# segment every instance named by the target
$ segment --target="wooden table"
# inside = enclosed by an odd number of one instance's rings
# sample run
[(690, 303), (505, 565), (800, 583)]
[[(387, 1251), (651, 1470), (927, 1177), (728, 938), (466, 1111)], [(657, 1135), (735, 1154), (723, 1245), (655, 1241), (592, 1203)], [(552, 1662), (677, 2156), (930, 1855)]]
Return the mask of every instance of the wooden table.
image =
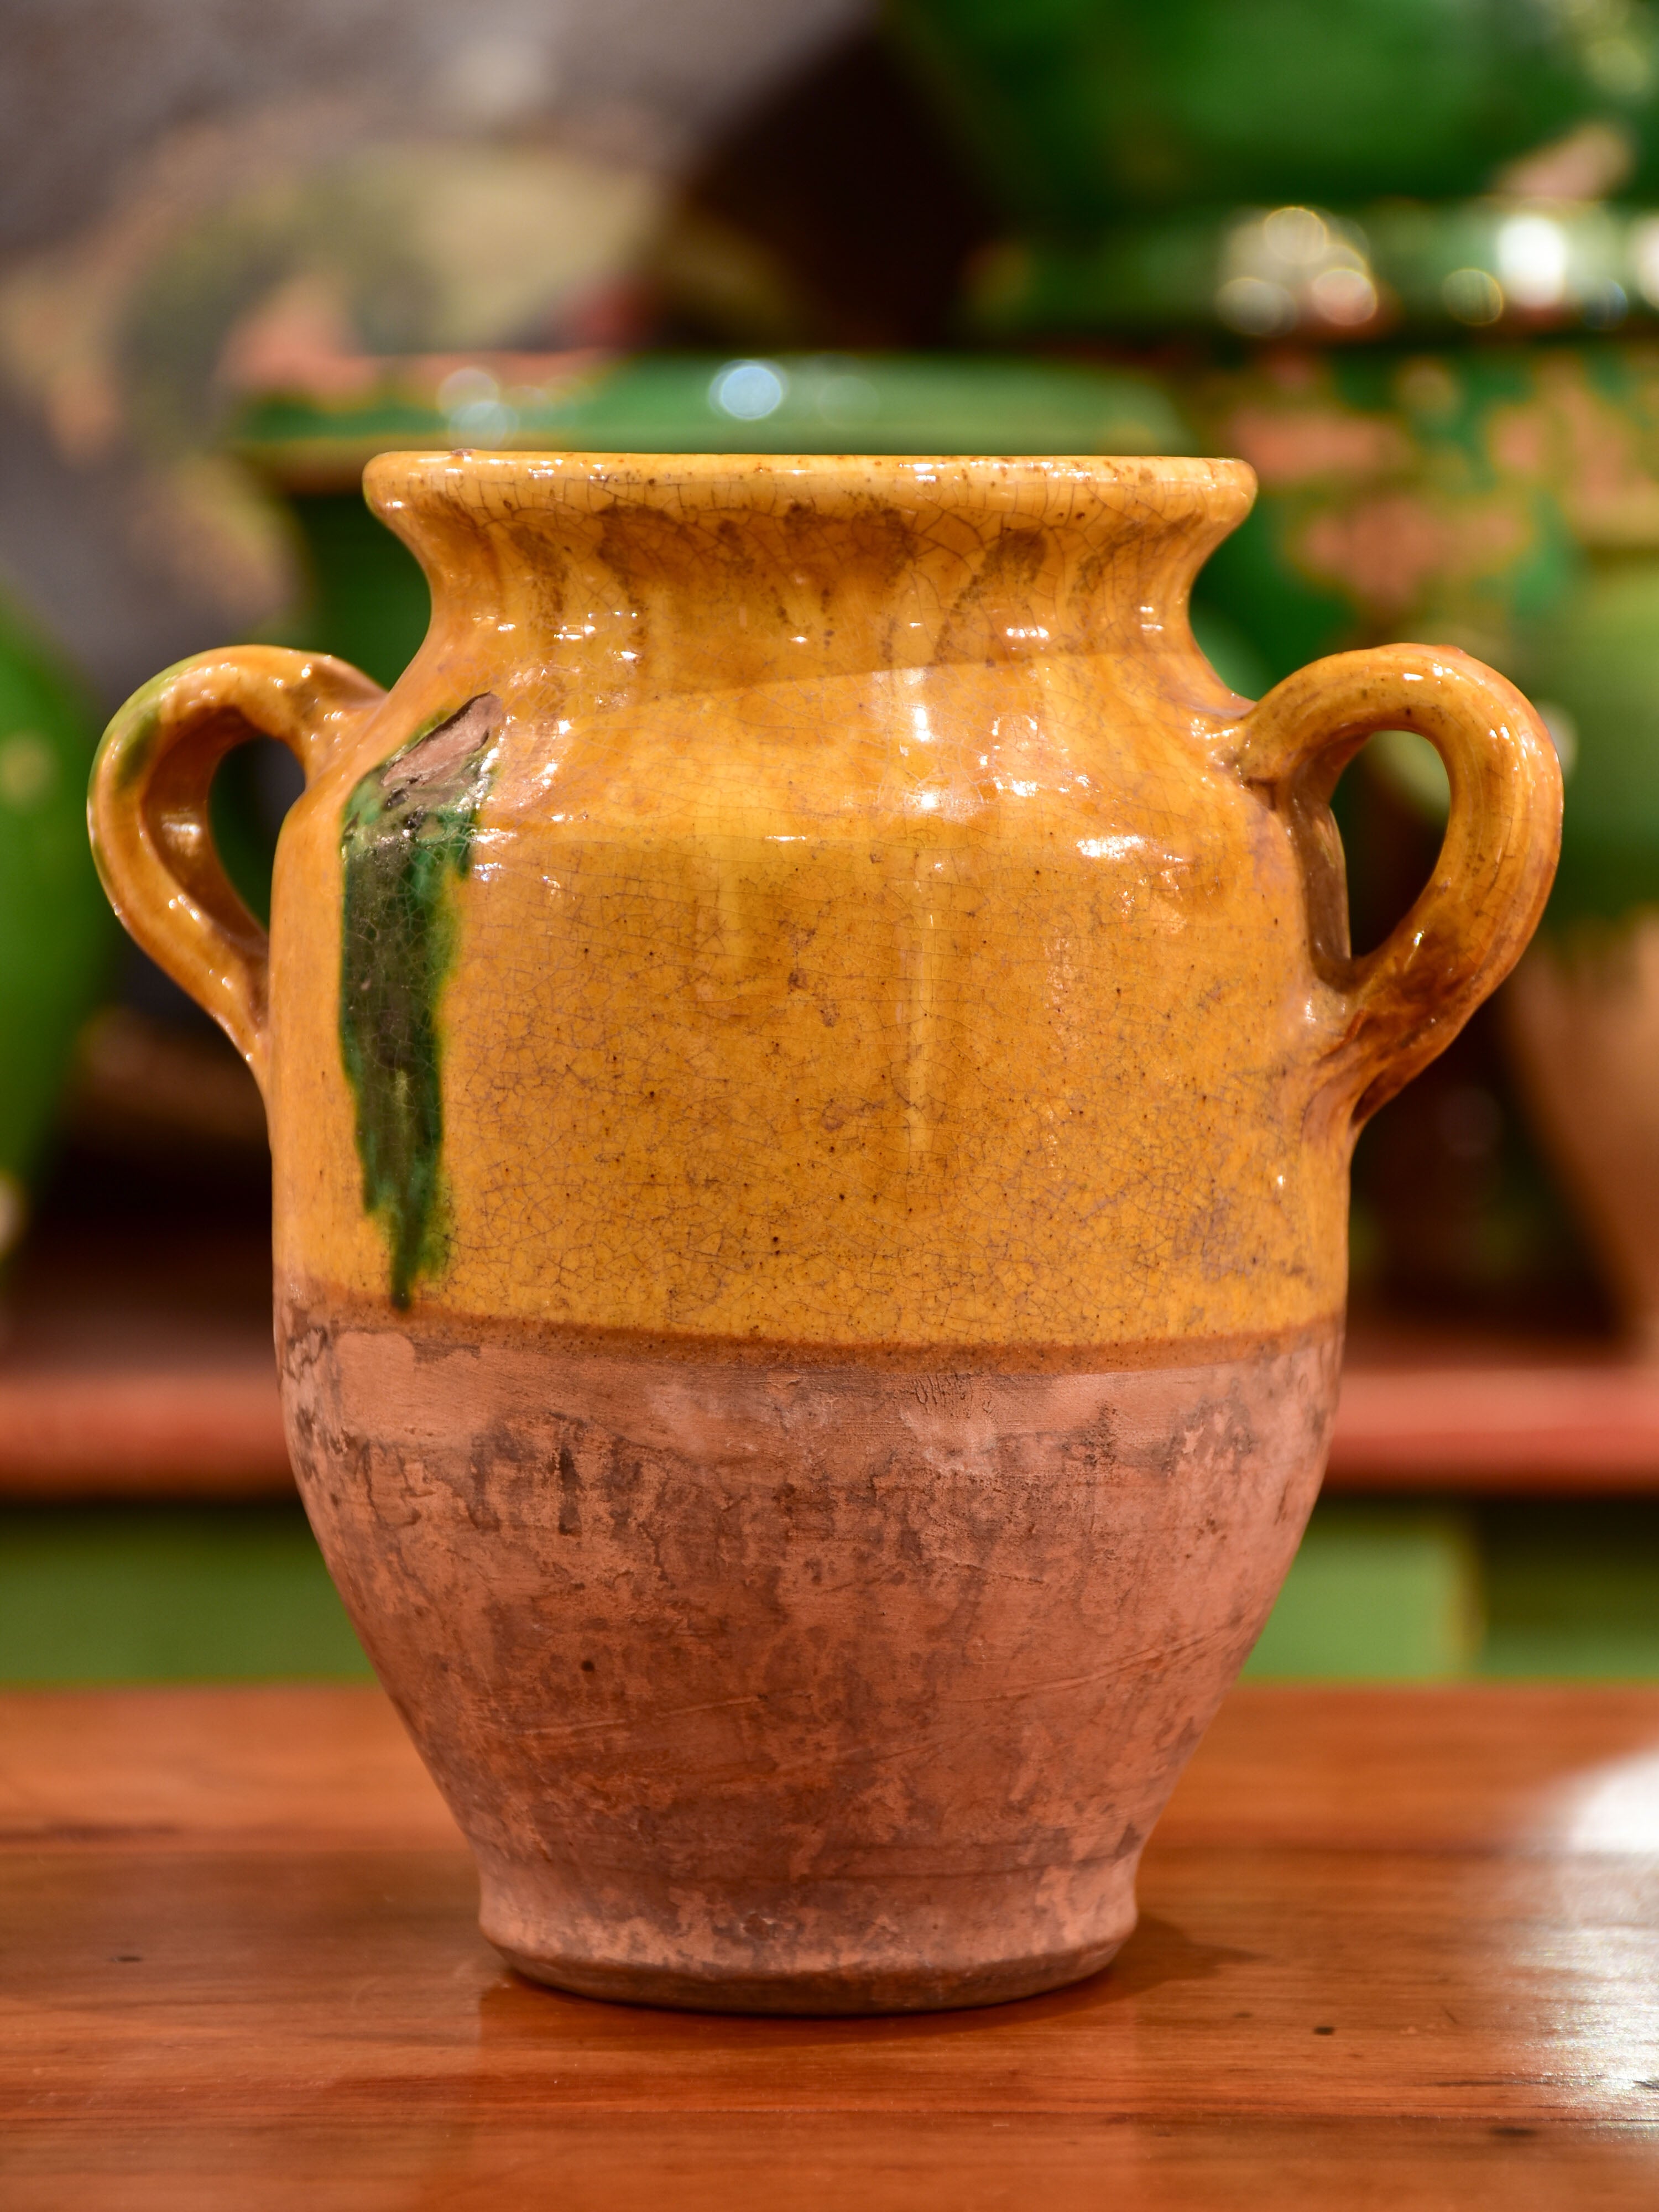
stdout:
[(1070, 1992), (982, 2012), (888, 2021), (771, 2022), (611, 2007), (537, 1990), (507, 1973), (476, 1934), (471, 1863), (384, 1700), (373, 1690), (290, 1689), (13, 1694), (0, 1699), (0, 2203), (7, 2212), (374, 2212), (743, 2207), (1253, 2212), (1408, 2212), (1659, 2206), (1659, 1691), (1242, 1689), (1206, 1740), (1146, 1856), (1140, 1926), (1111, 1972)]

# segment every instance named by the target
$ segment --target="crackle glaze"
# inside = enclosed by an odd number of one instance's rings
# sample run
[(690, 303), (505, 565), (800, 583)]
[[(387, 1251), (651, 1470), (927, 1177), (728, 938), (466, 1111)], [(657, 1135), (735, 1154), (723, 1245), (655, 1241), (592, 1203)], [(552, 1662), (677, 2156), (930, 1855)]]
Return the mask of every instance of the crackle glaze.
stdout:
[[(1547, 891), (1559, 832), (1559, 781), (1542, 726), (1504, 680), (1453, 651), (1401, 646), (1316, 664), (1252, 708), (1218, 682), (1186, 625), (1191, 577), (1250, 501), (1249, 471), (1225, 462), (428, 455), (378, 459), (368, 494), (426, 568), (435, 611), (426, 645), (389, 696), (337, 663), (262, 647), (198, 658), (161, 677), (111, 726), (92, 796), (100, 865), (128, 926), (235, 1036), (267, 1091), (273, 1136), (277, 1328), (290, 1437), (308, 1508), (354, 1619), (479, 1855), (486, 1932), (526, 1972), (580, 1990), (672, 2003), (813, 2011), (982, 2002), (1069, 1980), (1105, 1961), (1132, 1925), (1135, 1860), (1170, 1786), (1265, 1618), (1316, 1488), (1336, 1389), (1353, 1127), (1440, 1047), (1517, 957)], [(1442, 748), (1455, 799), (1437, 874), (1387, 945), (1352, 959), (1328, 791), (1370, 729), (1406, 724)], [(292, 744), (309, 779), (281, 837), (270, 949), (222, 884), (203, 823), (213, 763), (252, 727)]]

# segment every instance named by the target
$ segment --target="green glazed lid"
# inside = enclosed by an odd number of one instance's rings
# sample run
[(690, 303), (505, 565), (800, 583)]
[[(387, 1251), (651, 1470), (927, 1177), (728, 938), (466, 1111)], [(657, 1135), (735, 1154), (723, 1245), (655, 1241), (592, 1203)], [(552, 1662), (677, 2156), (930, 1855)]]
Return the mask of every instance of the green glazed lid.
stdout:
[(969, 313), (976, 328), (996, 336), (1150, 334), (1175, 327), (1231, 332), (1243, 337), (1369, 341), (1403, 331), (1425, 337), (1462, 337), (1471, 331), (1603, 331), (1659, 319), (1659, 212), (1591, 203), (1489, 198), (1435, 207), (1404, 201), (1376, 204), (1343, 216), (1309, 206), (1199, 210), (1110, 228), (1085, 245), (1042, 238), (1007, 242), (982, 256), (971, 276)]
[(896, 44), (957, 127), (995, 201), (1014, 223), (1054, 234), (1085, 233), (1121, 213), (1230, 200), (1358, 202), (1399, 192), (1433, 200), (1488, 190), (1503, 167), (1589, 124), (1622, 135), (1638, 162), (1659, 91), (1654, 12), (1644, 0), (888, 0), (887, 19)]
[(386, 449), (455, 445), (493, 449), (660, 452), (962, 453), (1190, 453), (1193, 440), (1169, 398), (1151, 378), (1084, 365), (962, 356), (785, 356), (765, 360), (663, 355), (599, 358), (592, 356), (480, 356), (465, 361), (389, 360), (364, 364), (359, 387), (343, 399), (298, 392), (258, 397), (246, 408), (234, 430), (234, 447), (289, 489), (340, 489), (356, 482), (367, 459)]

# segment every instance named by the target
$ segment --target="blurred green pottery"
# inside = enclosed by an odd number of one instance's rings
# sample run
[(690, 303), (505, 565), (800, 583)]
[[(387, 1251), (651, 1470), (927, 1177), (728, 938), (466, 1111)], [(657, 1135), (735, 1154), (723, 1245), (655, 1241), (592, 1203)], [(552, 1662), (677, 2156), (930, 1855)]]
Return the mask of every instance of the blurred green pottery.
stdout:
[(1510, 1047), (1540, 1135), (1576, 1206), (1633, 1346), (1646, 1358), (1659, 1358), (1659, 536), (1652, 547), (1605, 545), (1592, 551), (1587, 572), (1518, 655), (1543, 687), (1568, 775), (1561, 870), (1548, 912), (1548, 926), (1508, 987), (1504, 1000)]
[(1604, 341), (1409, 354), (1393, 349), (1273, 355), (1244, 369), (1197, 378), (1185, 397), (1208, 450), (1249, 459), (1261, 483), (1255, 513), (1209, 563), (1200, 590), (1258, 647), (1275, 678), (1311, 655), (1403, 635), (1458, 643), (1501, 668), (1539, 702), (1561, 749), (1568, 779), (1562, 858), (1546, 927), (1613, 917), (1659, 899), (1659, 343)]
[(13, 610), (0, 603), (0, 1259), (14, 1247), (24, 1224), (27, 1181), (40, 1162), (78, 1030), (100, 994), (113, 946), (113, 931), (91, 861), (85, 826), (85, 788), (98, 734), (92, 708), (52, 655)]
[(370, 514), (358, 487), (365, 464), (381, 450), (445, 444), (526, 450), (1000, 454), (1190, 453), (1193, 434), (1153, 378), (1091, 367), (1002, 358), (855, 356), (738, 359), (667, 355), (611, 357), (487, 356), (468, 361), (386, 360), (369, 387), (343, 404), (301, 392), (275, 392), (249, 406), (235, 429), (237, 449), (284, 493), (300, 525), (313, 598), (301, 625), (305, 643), (346, 659), (388, 686), (411, 659), (427, 629), (428, 589), (410, 554)]
[[(1276, 358), (1198, 382), (1190, 399), (1211, 450), (1250, 459), (1262, 480), (1256, 511), (1210, 563), (1201, 587), (1261, 648), (1275, 675), (1306, 657), (1386, 635), (1417, 635), (1475, 649), (1528, 690), (1551, 729), (1567, 777), (1561, 860), (1543, 929), (1504, 994), (1509, 1043), (1535, 1128), (1570, 1194), (1633, 1345), (1659, 1352), (1659, 345), (1608, 341), (1415, 356), (1390, 351)], [(1390, 732), (1376, 741), (1384, 763), (1428, 810), (1444, 809), (1444, 776)]]
[(1085, 233), (1123, 210), (1239, 201), (1344, 203), (1400, 193), (1430, 199), (1468, 195), (1492, 186), (1502, 167), (1590, 121), (1638, 141), (1656, 92), (1653, 17), (1645, 5), (1563, 5), (1553, 0), (889, 0), (887, 17), (897, 43), (960, 131), (998, 204), (1012, 222), (1057, 234)]
[(1182, 393), (1206, 451), (1246, 459), (1256, 471), (1261, 490), (1252, 515), (1206, 568), (1199, 591), (1253, 639), (1275, 680), (1312, 655), (1405, 635), (1456, 643), (1508, 668), (1522, 632), (1563, 599), (1583, 564), (1574, 521), (1603, 494), (1579, 451), (1586, 428), (1607, 421), (1606, 435), (1626, 436), (1626, 394), (1602, 395), (1599, 350), (1497, 349), (1427, 354), (1376, 348), (1314, 353), (1277, 349), (1235, 369), (1203, 372)]
[(1649, 1359), (1659, 1358), (1659, 906), (1632, 907), (1619, 921), (1554, 928), (1536, 940), (1504, 989), (1503, 1006), (1510, 1050), (1534, 1127), (1574, 1206), (1632, 1348)]
[(1513, 657), (1543, 692), (1570, 775), (1563, 864), (1549, 910), (1552, 927), (1570, 927), (1588, 920), (1612, 921), (1640, 906), (1659, 906), (1659, 546), (1652, 550), (1598, 550), (1583, 577)]

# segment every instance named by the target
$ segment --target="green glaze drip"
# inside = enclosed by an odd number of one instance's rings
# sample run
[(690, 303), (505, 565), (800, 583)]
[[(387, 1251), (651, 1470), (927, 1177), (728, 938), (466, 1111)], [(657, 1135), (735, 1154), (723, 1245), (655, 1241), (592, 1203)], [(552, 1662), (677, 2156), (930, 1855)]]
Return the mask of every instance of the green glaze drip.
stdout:
[(492, 742), (504, 716), (501, 700), (485, 693), (404, 746), (356, 784), (343, 814), (343, 912), (340, 1019), (343, 1056), (356, 1101), (356, 1130), (366, 1212), (379, 1218), (388, 1243), (392, 1303), (407, 1307), (416, 1276), (440, 1269), (445, 1258), (441, 1044), (437, 1001), (452, 960), (455, 933), (449, 885), (466, 873), (479, 807), (489, 781)]

